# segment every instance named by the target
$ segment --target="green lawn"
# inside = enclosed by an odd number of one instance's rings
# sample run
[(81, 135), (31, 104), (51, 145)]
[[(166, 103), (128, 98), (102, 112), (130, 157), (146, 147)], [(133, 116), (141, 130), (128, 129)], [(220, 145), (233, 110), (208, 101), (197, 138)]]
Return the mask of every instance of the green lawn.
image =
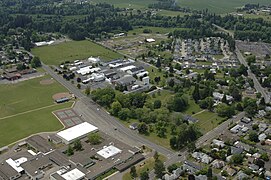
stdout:
[(60, 104), (56, 104), (55, 106), (32, 112), (12, 117), (0, 120), (1, 125), (0, 128), (0, 147), (2, 147), (8, 145), (21, 139), (29, 136), (33, 134), (41, 132), (56, 131), (64, 127), (62, 125), (52, 113), (54, 111), (65, 108), (71, 107), (72, 103), (73, 102), (69, 102), (69, 103)]
[(196, 124), (200, 129), (201, 129), (202, 133), (206, 133), (211, 130), (213, 129), (221, 123), (226, 118), (219, 117), (216, 113), (210, 112), (207, 110), (194, 116), (193, 117), (199, 120)]
[(203, 110), (200, 108), (198, 104), (197, 105), (193, 99), (189, 99), (189, 105), (187, 109), (182, 113), (186, 114), (191, 115), (199, 112)]
[(61, 92), (67, 92), (67, 90), (58, 83), (54, 82), (53, 84), (47, 85), (41, 85), (40, 80), (52, 78), (49, 76), (43, 76), (45, 77), (37, 78), (33, 79), (14, 84), (4, 85), (0, 85), (0, 118), (35, 109), (54, 104), (52, 97), (55, 94)]
[(145, 68), (149, 73), (150, 80), (154, 82), (153, 83), (155, 83), (154, 80), (154, 78), (160, 76), (161, 80), (160, 79), (159, 85), (161, 86), (165, 85), (166, 81), (166, 77), (165, 79), (164, 74), (162, 71), (158, 71), (160, 70), (154, 67), (150, 66), (146, 68)]
[(207, 9), (212, 12), (220, 14), (229, 13), (235, 11), (235, 9), (249, 3), (255, 4), (256, 3), (262, 5), (266, 5), (270, 4), (270, 0), (256, 0), (258, 1), (252, 0), (178, 0), (180, 6), (183, 7), (183, 6), (193, 8), (191, 9), (203, 10)]
[[(140, 176), (141, 173), (145, 171), (150, 171), (154, 168), (155, 162), (154, 158), (152, 157), (144, 161), (144, 165), (143, 166), (137, 165), (136, 168), (137, 175)], [(125, 173), (122, 178), (122, 180), (132, 180), (132, 177), (130, 176), (130, 172), (126, 173)], [(166, 157), (161, 155), (160, 154), (159, 158), (163, 163), (166, 159)], [(141, 164), (143, 164), (142, 162)]]
[(105, 60), (110, 60), (122, 57), (121, 55), (117, 53), (107, 49), (90, 41), (86, 40), (82, 41), (70, 41), (55, 45), (49, 46), (37, 47), (33, 49), (32, 48), (32, 53), (37, 56), (41, 58), (41, 59), (45, 64), (52, 65), (58, 65), (63, 62), (67, 61), (71, 61), (79, 59), (85, 59), (91, 56), (98, 56), (102, 59)]

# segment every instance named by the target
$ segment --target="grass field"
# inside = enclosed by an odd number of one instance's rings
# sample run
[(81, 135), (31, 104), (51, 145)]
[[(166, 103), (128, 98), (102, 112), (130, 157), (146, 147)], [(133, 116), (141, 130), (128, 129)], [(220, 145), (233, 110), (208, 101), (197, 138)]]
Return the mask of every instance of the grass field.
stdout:
[(207, 111), (205, 111), (194, 116), (193, 117), (199, 120), (196, 124), (201, 130), (204, 134), (218, 126), (225, 118), (220, 117), (216, 114), (212, 112), (210, 112), (206, 110)]
[(40, 82), (41, 80), (50, 78), (50, 76), (44, 76), (46, 77), (37, 78), (30, 80), (21, 82), (16, 84), (4, 85), (0, 85), (0, 118), (16, 114), (50, 105), (54, 104), (52, 97), (55, 94), (61, 92), (66, 92), (66, 89), (56, 82), (52, 84), (48, 85), (41, 85)]
[[(207, 9), (211, 12), (221, 14), (229, 13), (235, 11), (236, 8), (241, 7), (246, 4), (251, 3), (263, 5), (267, 5), (271, 3), (270, 0), (256, 0), (258, 1), (252, 0), (177, 0), (179, 6), (184, 7), (188, 7), (192, 9), (203, 10)], [(125, 8), (131, 8), (138, 9), (147, 8), (149, 4), (157, 2), (156, 0), (93, 0), (94, 3), (105, 2), (112, 4), (118, 7)], [(165, 12), (161, 11), (160, 14), (165, 15), (176, 15), (179, 13), (177, 12), (169, 11)]]
[(56, 118), (52, 113), (53, 111), (65, 108), (71, 107), (72, 103), (67, 103), (59, 105), (54, 103), (52, 96), (53, 95), (60, 92), (67, 92), (67, 90), (58, 83), (54, 82), (48, 85), (44, 85), (40, 84), (40, 80), (49, 79), (52, 77), (46, 76), (29, 80), (14, 84), (6, 85), (0, 85), (0, 125), (0, 147), (4, 146), (19, 140), (33, 134), (40, 132), (55, 131), (61, 129), (63, 126)]
[(4, 119), (0, 119), (1, 126), (0, 127), (0, 147), (2, 147), (8, 145), (21, 139), (29, 136), (33, 134), (41, 132), (56, 131), (62, 128), (63, 127), (62, 125), (56, 118), (52, 113), (52, 111), (53, 111), (65, 108), (71, 107), (72, 103), (71, 102), (59, 105), (57, 105), (57, 104), (51, 107), (20, 115)]
[(122, 57), (121, 55), (117, 53), (107, 49), (90, 41), (86, 40), (82, 41), (70, 41), (66, 42), (56, 45), (39, 47), (32, 49), (32, 53), (37, 56), (41, 58), (41, 59), (45, 64), (52, 65), (58, 65), (63, 62), (67, 61), (71, 61), (79, 59), (85, 59), (91, 56), (99, 56), (101, 59), (106, 60), (110, 60)]
[(154, 3), (157, 1), (155, 0), (94, 0), (91, 2), (95, 3), (99, 3), (104, 2), (115, 5), (117, 7), (123, 8), (138, 9), (147, 8), (149, 4)]
[[(155, 159), (152, 157), (144, 161), (144, 165), (143, 166), (137, 165), (136, 168), (137, 175), (140, 176), (141, 173), (147, 171), (151, 171), (154, 167), (155, 163)], [(133, 179), (130, 174), (130, 172), (128, 172), (124, 174), (122, 178), (122, 180), (131, 180)], [(165, 157), (161, 155), (160, 154), (159, 158), (163, 163), (166, 159), (166, 157)]]
[(254, 3), (262, 5), (266, 5), (271, 3), (270, 0), (256, 0), (258, 1), (252, 0), (178, 0), (180, 6), (183, 6), (188, 7), (194, 9), (200, 10), (207, 9), (212, 12), (220, 14), (229, 13), (235, 11), (235, 9), (244, 5), (248, 3)]
[(152, 32), (149, 34), (165, 34), (171, 32), (173, 32), (175, 30), (184, 30), (187, 28), (169, 28), (157, 27), (153, 27), (146, 26), (139, 28), (140, 27), (136, 27), (132, 30), (128, 32), (128, 35), (132, 35), (134, 33), (139, 34), (143, 34), (143, 30), (146, 29), (150, 29)]

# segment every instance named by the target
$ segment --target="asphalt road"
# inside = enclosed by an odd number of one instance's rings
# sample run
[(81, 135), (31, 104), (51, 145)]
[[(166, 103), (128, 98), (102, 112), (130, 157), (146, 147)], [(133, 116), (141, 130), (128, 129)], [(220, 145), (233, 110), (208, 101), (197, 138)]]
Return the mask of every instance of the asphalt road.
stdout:
[(254, 83), (254, 87), (257, 91), (261, 93), (262, 97), (264, 97), (265, 101), (265, 103), (270, 103), (270, 97), (268, 92), (266, 92), (266, 90), (262, 87), (257, 78), (254, 74), (254, 73), (251, 72), (250, 68), (247, 63), (245, 59), (240, 51), (236, 45), (236, 54), (241, 64), (242, 64), (248, 68), (248, 76), (252, 79)]
[[(254, 83), (254, 87), (257, 91), (261, 93), (262, 97), (264, 97), (265, 103), (270, 103), (270, 94), (262, 87), (257, 78), (254, 74), (254, 73), (251, 72), (250, 68), (247, 63), (245, 59), (240, 51), (236, 45), (236, 52), (235, 50), (238, 60), (239, 58), (240, 63), (244, 65), (244, 66), (248, 68), (248, 76), (252, 79)], [(234, 33), (225, 29), (224, 28), (219, 26), (215, 24), (212, 25), (217, 28), (218, 28), (218, 29), (227, 33), (233, 37), (234, 37)]]
[[(167, 157), (165, 164), (167, 166), (171, 164), (179, 162), (183, 162), (186, 160), (186, 156), (190, 153), (185, 149), (184, 149), (178, 153), (156, 144), (146, 139), (139, 135), (135, 132), (126, 127), (102, 108), (87, 97), (81, 91), (68, 81), (64, 79), (55, 72), (47, 65), (43, 64), (43, 69), (78, 98), (78, 101), (74, 107), (74, 109), (77, 113), (82, 115), (82, 118), (86, 121), (91, 123), (98, 127), (103, 132), (119, 140), (132, 146), (138, 146), (145, 145), (151, 148)], [(217, 137), (219, 134), (227, 129), (230, 123), (235, 123), (239, 121), (243, 117), (245, 113), (242, 112), (235, 117), (237, 118), (229, 119), (211, 131), (207, 133), (198, 139), (195, 146), (199, 147)], [(150, 173), (150, 177), (154, 177), (154, 173), (152, 170)], [(182, 156), (178, 156), (179, 153)]]
[(138, 145), (145, 145), (170, 158), (174, 153), (174, 151), (168, 149), (158, 145), (142, 137), (135, 132), (129, 129), (122, 124), (116, 119), (112, 116), (108, 114), (105, 110), (95, 103), (89, 98), (84, 95), (81, 91), (68, 81), (67, 81), (57, 74), (47, 65), (43, 64), (43, 69), (61, 84), (65, 87), (79, 99), (79, 100), (74, 108), (86, 121), (91, 123), (98, 127), (102, 131), (114, 137), (131, 145), (131, 146)]

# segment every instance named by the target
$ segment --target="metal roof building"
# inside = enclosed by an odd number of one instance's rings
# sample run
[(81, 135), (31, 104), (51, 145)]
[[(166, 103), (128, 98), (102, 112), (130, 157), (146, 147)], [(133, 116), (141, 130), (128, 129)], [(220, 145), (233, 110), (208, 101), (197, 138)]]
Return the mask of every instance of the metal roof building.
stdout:
[(78, 139), (80, 139), (87, 136), (90, 133), (98, 131), (98, 128), (86, 122), (85, 122), (83, 123), (82, 123), (67, 129), (59, 132), (57, 134), (58, 138), (59, 136), (65, 144), (69, 144), (73, 142)]

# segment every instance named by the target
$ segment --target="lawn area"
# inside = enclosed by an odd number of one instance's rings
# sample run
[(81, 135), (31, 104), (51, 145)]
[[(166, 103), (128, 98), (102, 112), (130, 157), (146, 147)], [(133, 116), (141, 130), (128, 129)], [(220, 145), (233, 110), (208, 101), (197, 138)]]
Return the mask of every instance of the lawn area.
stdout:
[(121, 55), (117, 53), (107, 49), (90, 41), (86, 40), (82, 41), (70, 41), (55, 45), (49, 46), (37, 47), (33, 49), (32, 48), (32, 53), (40, 58), (45, 64), (52, 65), (58, 65), (63, 62), (67, 61), (71, 61), (79, 59), (85, 59), (91, 56), (99, 56), (101, 59), (106, 60), (110, 60), (122, 57)]
[(170, 144), (170, 140), (171, 136), (170, 133), (170, 129), (171, 128), (167, 127), (167, 131), (166, 136), (168, 137), (164, 138), (161, 138), (157, 136), (156, 131), (153, 132), (148, 135), (141, 135), (145, 138), (158, 145), (165, 147), (169, 149), (171, 149)]
[(219, 117), (216, 113), (210, 112), (206, 110), (207, 111), (205, 111), (194, 116), (193, 117), (199, 120), (196, 124), (201, 130), (204, 134), (213, 129), (221, 123), (226, 118)]
[(189, 105), (187, 109), (182, 113), (190, 115), (200, 112), (202, 109), (198, 106), (200, 105), (196, 104), (194, 100), (189, 98), (188, 101)]
[(49, 85), (41, 85), (39, 81), (52, 78), (49, 76), (45, 76), (43, 77), (37, 78), (29, 80), (14, 84), (4, 85), (0, 85), (0, 118), (35, 109), (54, 104), (52, 97), (55, 94), (61, 92), (67, 92), (67, 90), (58, 83), (54, 82)]
[(156, 68), (151, 66), (146, 67), (145, 68), (149, 73), (150, 81), (154, 81), (152, 82), (155, 83), (154, 80), (154, 78), (160, 76), (161, 80), (160, 79), (159, 85), (161, 85), (161, 86), (165, 84), (166, 82), (166, 77), (165, 79), (164, 74), (162, 71), (158, 71), (160, 70)]
[[(155, 159), (152, 157), (144, 161), (144, 165), (142, 166), (138, 165), (136, 166), (136, 170), (138, 177), (139, 177), (142, 172), (147, 171), (151, 171), (154, 167), (155, 163)], [(132, 177), (130, 176), (130, 172), (127, 172), (127, 173), (123, 175), (122, 180), (132, 180)], [(166, 159), (166, 157), (161, 155), (159, 155), (159, 158), (163, 163)]]
[(257, 0), (257, 2), (254, 1), (256, 0), (178, 0), (179, 3), (178, 3), (182, 8), (183, 6), (188, 7), (194, 9), (200, 10), (207, 9), (212, 12), (220, 14), (229, 13), (235, 11), (235, 9), (249, 3), (252, 4), (258, 3), (261, 5), (266, 5), (270, 4), (270, 0)]
[(57, 110), (66, 108), (71, 107), (72, 103), (73, 102), (70, 102), (62, 104), (57, 104), (51, 107), (46, 108), (44, 109), (31, 112), (16, 116), (0, 120), (1, 125), (0, 128), (0, 147), (2, 147), (29, 136), (33, 134), (41, 132), (56, 131), (62, 128), (63, 128), (62, 124), (60, 123), (52, 113), (52, 112)]

